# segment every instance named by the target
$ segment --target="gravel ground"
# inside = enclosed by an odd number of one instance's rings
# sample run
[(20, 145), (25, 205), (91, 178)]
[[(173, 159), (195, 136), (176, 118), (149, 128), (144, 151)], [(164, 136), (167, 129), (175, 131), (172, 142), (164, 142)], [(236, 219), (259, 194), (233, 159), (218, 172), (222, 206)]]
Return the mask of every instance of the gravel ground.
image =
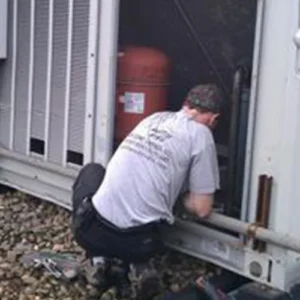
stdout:
[[(1, 194), (0, 195), (0, 300), (49, 300), (53, 299), (58, 300), (86, 300), (96, 292), (82, 277), (71, 283), (65, 283), (56, 279), (44, 270), (30, 269), (25, 269), (20, 262), (19, 259), (22, 254), (36, 250), (48, 250), (59, 252), (74, 252), (78, 253), (79, 257), (83, 257), (83, 252), (79, 246), (73, 241), (70, 229), (70, 215), (69, 211), (46, 202), (28, 196), (18, 192)], [(165, 284), (167, 289), (178, 290), (205, 272), (213, 272), (213, 268), (202, 262), (178, 253), (170, 252), (157, 258), (156, 261), (158, 268), (165, 279)]]

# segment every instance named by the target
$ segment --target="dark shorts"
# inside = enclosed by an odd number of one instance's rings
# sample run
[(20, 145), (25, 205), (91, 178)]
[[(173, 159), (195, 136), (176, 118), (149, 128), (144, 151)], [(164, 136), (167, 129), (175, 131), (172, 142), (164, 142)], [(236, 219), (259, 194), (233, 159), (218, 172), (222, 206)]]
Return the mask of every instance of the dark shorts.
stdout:
[(103, 256), (109, 258), (118, 258), (128, 263), (141, 262), (147, 261), (157, 253), (163, 251), (160, 235), (161, 222), (146, 224), (142, 226), (125, 229), (120, 229), (100, 216), (91, 202), (91, 198), (102, 183), (105, 173), (105, 169), (99, 164), (91, 163), (82, 168), (73, 186), (73, 193), (72, 200), (73, 204), (72, 223), (73, 232), (76, 242), (86, 251), (88, 256)]

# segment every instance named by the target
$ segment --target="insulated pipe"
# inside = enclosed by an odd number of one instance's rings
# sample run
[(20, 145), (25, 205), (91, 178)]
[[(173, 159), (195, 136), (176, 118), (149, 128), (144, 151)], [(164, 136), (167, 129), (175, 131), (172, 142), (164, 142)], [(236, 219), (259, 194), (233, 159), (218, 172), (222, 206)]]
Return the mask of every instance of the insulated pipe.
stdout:
[(242, 67), (238, 67), (234, 75), (233, 89), (231, 107), (231, 114), (230, 116), (231, 120), (230, 124), (229, 141), (229, 155), (228, 172), (229, 170), (228, 179), (228, 190), (229, 192), (228, 199), (231, 199), (226, 204), (225, 210), (227, 215), (232, 215), (235, 202), (234, 193), (235, 195), (236, 179), (236, 169), (237, 165), (236, 161), (237, 151), (237, 144), (238, 130), (239, 120), (240, 106), (244, 76), (244, 71)]
[[(209, 218), (205, 219), (201, 219), (201, 223), (202, 222), (216, 226), (220, 228), (224, 229), (247, 236), (251, 237), (258, 240), (263, 241), (270, 244), (276, 245), (282, 248), (295, 251), (295, 252), (300, 253), (300, 241), (286, 234), (276, 232), (260, 227), (256, 227), (255, 225), (248, 223), (216, 213), (212, 213)], [(179, 227), (184, 228), (189, 231), (197, 232), (198, 227), (197, 224), (181, 220), (177, 218), (174, 225)]]

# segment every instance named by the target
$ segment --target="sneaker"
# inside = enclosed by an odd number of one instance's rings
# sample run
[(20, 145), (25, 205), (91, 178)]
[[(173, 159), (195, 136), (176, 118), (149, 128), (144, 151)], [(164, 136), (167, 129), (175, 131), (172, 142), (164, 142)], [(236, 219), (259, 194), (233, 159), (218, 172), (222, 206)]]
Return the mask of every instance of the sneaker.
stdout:
[(162, 281), (156, 269), (148, 263), (146, 264), (135, 264), (131, 266), (130, 277), (133, 287), (134, 293), (136, 298), (142, 300), (148, 300), (152, 299), (156, 296), (161, 294), (163, 291), (163, 286)]

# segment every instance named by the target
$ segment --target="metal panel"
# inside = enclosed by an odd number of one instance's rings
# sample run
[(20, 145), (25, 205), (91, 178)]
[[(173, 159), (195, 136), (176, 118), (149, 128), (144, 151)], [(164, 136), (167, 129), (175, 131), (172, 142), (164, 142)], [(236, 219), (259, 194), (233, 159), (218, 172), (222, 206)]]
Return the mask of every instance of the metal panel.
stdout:
[(4, 108), (0, 107), (0, 147), (3, 148), (7, 149), (9, 146), (9, 136), (8, 125), (10, 122), (10, 110), (7, 106), (7, 108), (3, 107)]
[(285, 290), (287, 287), (280, 277), (275, 275), (272, 271), (276, 269), (279, 274), (284, 274), (287, 260), (284, 256), (277, 256), (253, 251), (247, 245), (241, 244), (239, 240), (229, 235), (216, 230), (211, 229), (205, 226), (200, 225), (184, 221), (177, 220), (173, 227), (166, 227), (164, 231), (165, 244), (174, 249), (215, 264), (226, 269), (247, 277), (252, 280), (263, 283), (268, 286)]
[(2, 59), (6, 59), (7, 57), (7, 33), (8, 29), (7, 25), (8, 17), (8, 0), (0, 0), (0, 60)]
[(105, 165), (107, 164), (112, 154), (113, 137), (115, 113), (115, 99), (116, 77), (116, 63), (119, 22), (119, 9), (120, 1), (102, 0), (101, 3), (100, 38), (98, 44), (98, 58), (97, 81), (97, 93), (96, 122), (94, 156), (94, 160)]
[(95, 133), (95, 119), (96, 115), (95, 113), (96, 105), (95, 101), (96, 93), (95, 93), (97, 88), (96, 83), (96, 75), (97, 59), (99, 58), (96, 52), (98, 48), (98, 41), (99, 33), (97, 29), (99, 26), (99, 21), (97, 18), (97, 14), (99, 14), (99, 1), (92, 1), (90, 6), (89, 15), (90, 22), (89, 23), (89, 31), (90, 33), (88, 43), (87, 71), (86, 84), (86, 90), (85, 117), (84, 140), (84, 158), (83, 163), (85, 164), (93, 161), (93, 156)]
[(49, 7), (49, 0), (39, 0), (34, 2), (36, 6), (35, 13), (35, 25), (34, 56), (34, 76), (33, 83), (32, 124), (32, 128), (31, 137), (33, 137), (42, 140), (44, 139), (44, 131), (45, 109), (46, 87), (47, 75), (48, 31)]
[[(0, 143), (1, 147), (8, 148), (9, 146), (9, 141), (10, 133), (9, 129), (10, 119), (10, 112), (11, 104), (10, 106), (11, 94), (11, 90), (12, 68), (12, 54), (13, 40), (10, 38), (7, 43), (7, 49), (9, 56), (4, 60), (0, 60), (0, 111)], [(8, 5), (8, 36), (12, 36), (13, 32), (13, 6), (14, 2), (9, 0)]]
[(66, 88), (66, 75), (68, 71), (67, 60), (68, 39), (69, 29), (68, 25), (69, 11), (69, 0), (61, 0), (59, 1), (54, 1), (53, 20), (53, 47), (51, 83), (50, 113), (49, 144), (48, 143), (49, 150), (49, 161), (57, 163), (61, 163), (63, 158), (63, 141), (64, 137), (62, 128), (64, 127), (65, 106)]
[(27, 142), (26, 144), (27, 137), (26, 133), (27, 125), (28, 111), (27, 113), (28, 99), (28, 86), (29, 82), (28, 78), (29, 70), (29, 66), (30, 26), (30, 13), (31, 9), (30, 0), (24, 0), (18, 2), (17, 18), (17, 39), (16, 64), (15, 93), (14, 125), (13, 145), (13, 149), (18, 152), (25, 154), (26, 150)]
[(71, 186), (83, 160), (68, 164), (68, 150), (79, 152), (82, 157), (86, 151), (85, 160), (92, 160), (93, 143), (96, 69), (98, 54), (96, 50), (98, 46), (99, 22), (99, 7), (101, 2), (97, 0), (63, 0), (59, 1), (49, 0), (10, 0), (8, 4), (8, 58), (0, 62), (0, 182), (45, 199), (70, 208)]
[(74, 2), (73, 0), (69, 0), (69, 4), (68, 27), (67, 47), (66, 60), (66, 78), (65, 82), (66, 88), (65, 94), (64, 115), (63, 134), (62, 163), (65, 168), (67, 161), (68, 138), (69, 130), (69, 118), (70, 96), (71, 74), (72, 52), (73, 29), (73, 18)]
[[(299, 0), (292, 0), (283, 5), (280, 0), (266, 1), (266, 11), (263, 32), (264, 37), (260, 71), (260, 78), (257, 98), (257, 120), (254, 133), (252, 172), (249, 183), (250, 191), (249, 221), (252, 222), (255, 218), (257, 204), (256, 199), (256, 194), (258, 183), (258, 176), (263, 173), (274, 177), (274, 186), (272, 191), (269, 227), (283, 234), (288, 234), (297, 239), (300, 237), (299, 230), (300, 205), (299, 194), (300, 158), (299, 154), (300, 144), (300, 121), (299, 117), (300, 105), (300, 84), (297, 75), (297, 49), (293, 42), (294, 36), (299, 29), (300, 22), (299, 9)], [(273, 255), (288, 255), (289, 262), (285, 269), (286, 273), (274, 269), (272, 273), (283, 281), (288, 286), (299, 282), (299, 255), (291, 252), (287, 253), (279, 247), (269, 247), (267, 251)], [(274, 33), (277, 34), (274, 40)]]
[(49, 0), (49, 7), (48, 30), (48, 38), (47, 61), (47, 68), (46, 91), (46, 97), (45, 102), (46, 100), (45, 113), (45, 117), (44, 140), (44, 150), (43, 157), (44, 155), (44, 160), (48, 161), (49, 149), (49, 143), (50, 145), (49, 136), (50, 114), (50, 110), (51, 92), (52, 94), (51, 87), (52, 71), (53, 67), (52, 63), (53, 51), (53, 27), (54, 11), (53, 13), (54, 5), (54, 0)]
[(51, 164), (44, 162), (41, 168), (41, 162), (31, 157), (26, 157), (13, 152), (0, 149), (0, 183), (8, 185), (20, 190), (49, 201), (69, 209), (71, 208), (71, 188), (75, 178), (78, 173), (78, 170), (67, 169), (63, 169)]
[(89, 13), (90, 1), (88, 0), (74, 0), (73, 34), (72, 45), (72, 54), (71, 77), (70, 109), (69, 122), (68, 150), (71, 150), (75, 152), (83, 153), (84, 130), (85, 116), (86, 84), (87, 68), (88, 46)]
[[(8, 2), (9, 23), (8, 48), (8, 59), (0, 62), (0, 102), (1, 130), (0, 139), (1, 147), (6, 147), (25, 155), (37, 154), (45, 160), (66, 167), (68, 162), (79, 164), (88, 161), (92, 159), (95, 95), (95, 88), (97, 56), (96, 50), (98, 34), (99, 0), (64, 0), (60, 1), (48, 0), (27, 0), (21, 1), (13, 0)], [(70, 150), (77, 157), (73, 158), (69, 155)]]
[(250, 101), (249, 106), (247, 135), (245, 159), (245, 164), (243, 186), (242, 202), (241, 219), (245, 221), (248, 220), (249, 204), (250, 177), (252, 172), (251, 163), (252, 165), (253, 151), (252, 152), (256, 116), (257, 100), (257, 96), (260, 74), (260, 68), (262, 47), (263, 29), (264, 22), (265, 4), (266, 0), (259, 0), (257, 7), (257, 16), (256, 29), (253, 60), (252, 73), (251, 84)]

